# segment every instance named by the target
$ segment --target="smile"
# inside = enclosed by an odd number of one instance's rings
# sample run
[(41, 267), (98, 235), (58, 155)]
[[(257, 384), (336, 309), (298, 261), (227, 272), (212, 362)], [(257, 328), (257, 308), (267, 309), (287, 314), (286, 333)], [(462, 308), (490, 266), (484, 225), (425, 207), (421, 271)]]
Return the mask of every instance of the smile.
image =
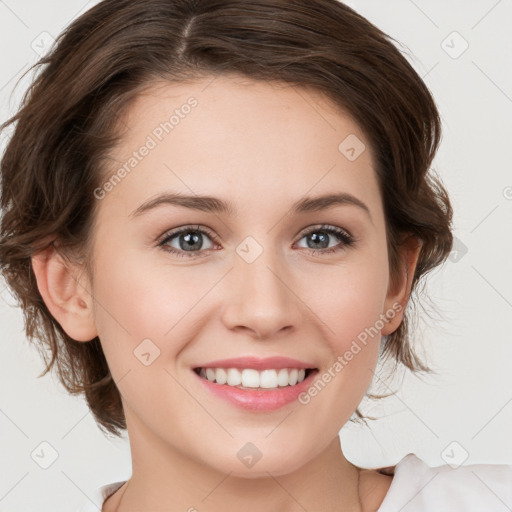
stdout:
[(202, 378), (221, 385), (225, 385), (242, 389), (277, 389), (296, 385), (304, 381), (307, 376), (316, 369), (292, 368), (266, 369), (259, 371), (252, 368), (241, 369), (235, 368), (195, 368), (194, 371)]
[(300, 403), (298, 399), (313, 383), (320, 370), (316, 368), (287, 368), (258, 370), (251, 368), (195, 367), (192, 372), (198, 383), (206, 393), (214, 399), (238, 408), (253, 412), (268, 412), (282, 408), (295, 402)]

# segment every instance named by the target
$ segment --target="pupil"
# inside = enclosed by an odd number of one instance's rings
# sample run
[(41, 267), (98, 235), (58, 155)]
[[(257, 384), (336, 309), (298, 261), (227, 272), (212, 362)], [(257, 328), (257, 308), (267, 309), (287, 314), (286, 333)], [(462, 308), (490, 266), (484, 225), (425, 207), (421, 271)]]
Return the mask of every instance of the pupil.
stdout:
[[(327, 234), (320, 232), (322, 234), (319, 236), (315, 233), (312, 234), (311, 237), (313, 241), (318, 241), (322, 242), (326, 244), (326, 245), (321, 246), (324, 248), (328, 246), (328, 238)], [(314, 247), (312, 248), (316, 248), (318, 247)]]
[[(199, 243), (200, 238), (199, 234), (195, 234), (191, 235), (190, 232), (182, 236), (182, 240), (186, 242), (186, 246), (189, 248), (195, 248), (200, 249), (201, 245), (200, 241)], [(196, 245), (198, 247), (193, 247)]]

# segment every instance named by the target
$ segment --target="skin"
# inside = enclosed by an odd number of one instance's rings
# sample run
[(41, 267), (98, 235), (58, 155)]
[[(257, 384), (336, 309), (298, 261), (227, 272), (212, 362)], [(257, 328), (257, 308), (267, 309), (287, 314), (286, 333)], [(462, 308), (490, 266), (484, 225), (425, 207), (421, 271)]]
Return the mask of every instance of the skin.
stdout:
[[(380, 336), (374, 336), (306, 406), (296, 402), (274, 411), (264, 413), (241, 410), (204, 390), (191, 368), (216, 359), (246, 355), (266, 356), (283, 355), (313, 363), (323, 373), (349, 348), (353, 340), (396, 304), (406, 305), (420, 247), (409, 242), (400, 248), (403, 264), (400, 281), (392, 285), (389, 274), (384, 212), (369, 143), (354, 120), (315, 91), (283, 84), (252, 81), (243, 77), (225, 76), (184, 84), (156, 83), (136, 99), (122, 120), (127, 132), (111, 155), (110, 177), (168, 115), (194, 95), (199, 104), (112, 190), (97, 205), (93, 252), (93, 278), (51, 248), (34, 256), (33, 263), (39, 289), (51, 313), (71, 337), (84, 343), (98, 336), (121, 395), (128, 427), (133, 465), (132, 478), (104, 503), (103, 511), (159, 510), (246, 511), (276, 510), (377, 511), (393, 478), (354, 466), (344, 455), (337, 434), (356, 409), (371, 382), (378, 357)], [(162, 206), (134, 218), (129, 215), (145, 201), (164, 191), (213, 196), (233, 203), (237, 215), (197, 211), (171, 205)], [(174, 255), (157, 246), (158, 238), (175, 227), (210, 228), (218, 240), (203, 235), (203, 246), (191, 257)], [(347, 203), (316, 212), (290, 215), (291, 204), (304, 197), (335, 192), (348, 192), (367, 204), (370, 213)], [(336, 235), (329, 235), (329, 247), (342, 246), (338, 253), (312, 252), (311, 236), (304, 236), (323, 224), (345, 229), (357, 240), (348, 248)], [(160, 349), (160, 355), (147, 367), (134, 355), (134, 350), (147, 337)], [(337, 147), (349, 134), (355, 134), (367, 148), (352, 162)], [(235, 250), (249, 235), (264, 249), (250, 265)], [(252, 468), (241, 463), (236, 453), (249, 441), (263, 454)], [(403, 309), (383, 325), (381, 335), (394, 333), (402, 320)], [(186, 253), (177, 236), (167, 244)]]

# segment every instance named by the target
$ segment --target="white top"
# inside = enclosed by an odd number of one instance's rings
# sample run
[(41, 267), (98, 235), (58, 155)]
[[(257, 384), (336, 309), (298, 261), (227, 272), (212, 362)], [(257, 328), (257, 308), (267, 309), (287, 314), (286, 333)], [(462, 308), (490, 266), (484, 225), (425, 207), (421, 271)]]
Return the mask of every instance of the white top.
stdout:
[[(512, 509), (512, 465), (498, 464), (484, 464), (464, 465), (454, 469), (448, 465), (430, 467), (413, 453), (408, 453), (394, 468), (394, 475), (390, 488), (377, 512), (504, 512)], [(89, 501), (75, 512), (100, 512), (105, 500), (127, 481), (123, 480), (105, 485), (96, 490)]]

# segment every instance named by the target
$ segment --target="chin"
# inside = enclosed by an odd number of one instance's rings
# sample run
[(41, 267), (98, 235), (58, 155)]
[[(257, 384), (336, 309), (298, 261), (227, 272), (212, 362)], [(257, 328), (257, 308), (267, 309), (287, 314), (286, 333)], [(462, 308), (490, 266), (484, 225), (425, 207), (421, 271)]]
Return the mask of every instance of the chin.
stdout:
[(231, 458), (227, 459), (223, 458), (222, 463), (217, 459), (213, 465), (219, 472), (225, 473), (235, 477), (247, 479), (268, 478), (269, 474), (273, 476), (281, 476), (289, 474), (299, 469), (307, 462), (305, 459), (295, 457), (291, 460), (288, 456), (283, 458), (278, 452), (272, 452), (272, 454), (267, 456), (263, 453), (257, 455), (255, 451), (252, 461), (249, 454), (243, 452), (234, 455), (235, 461)]

